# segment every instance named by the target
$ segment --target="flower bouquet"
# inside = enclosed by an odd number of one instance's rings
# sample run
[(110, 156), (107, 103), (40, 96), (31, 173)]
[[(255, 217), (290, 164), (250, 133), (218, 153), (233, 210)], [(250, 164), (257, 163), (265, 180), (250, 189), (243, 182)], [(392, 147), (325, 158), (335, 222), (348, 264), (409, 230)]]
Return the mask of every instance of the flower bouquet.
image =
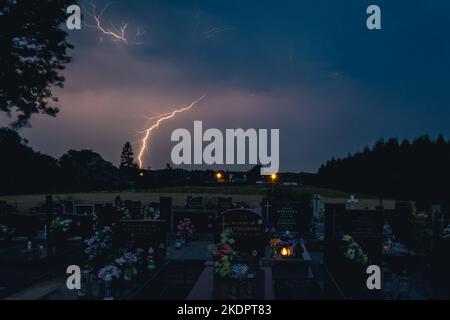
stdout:
[(341, 244), (340, 246), (343, 252), (344, 257), (349, 260), (364, 265), (368, 262), (368, 256), (364, 252), (357, 242), (349, 235), (344, 235), (341, 240)]
[(177, 238), (185, 242), (191, 240), (192, 240), (194, 231), (194, 226), (191, 222), (191, 219), (187, 218), (182, 218), (184, 219), (180, 220), (178, 224), (176, 230), (177, 228), (176, 234)]
[(59, 217), (55, 217), (51, 222), (49, 228), (49, 233), (52, 245), (52, 252), (55, 253), (62, 244), (64, 239), (68, 238), (71, 230), (72, 220), (70, 219), (62, 219)]
[(49, 232), (52, 234), (66, 234), (70, 231), (72, 223), (72, 219), (62, 219), (59, 217), (55, 217), (51, 222), (49, 228)]
[(212, 252), (214, 259), (214, 273), (218, 276), (223, 279), (231, 277), (232, 272), (232, 265), (237, 256), (237, 253), (232, 247), (235, 241), (231, 237), (231, 230), (225, 230), (221, 235), (221, 240), (212, 247)]
[(0, 239), (3, 239), (8, 240), (12, 237), (15, 232), (15, 229), (13, 228), (9, 228), (8, 226), (0, 224)]
[(104, 226), (101, 230), (97, 231), (89, 238), (85, 239), (85, 253), (87, 256), (88, 263), (92, 268), (96, 269), (107, 261), (111, 259), (112, 253), (112, 228), (108, 226)]
[(140, 248), (135, 249), (137, 250), (132, 251), (127, 249), (122, 251), (121, 256), (115, 259), (114, 264), (123, 271), (123, 277), (125, 281), (130, 281), (137, 278), (139, 274), (139, 270), (143, 263), (143, 254), (144, 250)]
[(146, 207), (145, 209), (144, 207), (144, 216), (146, 219), (155, 220), (159, 220), (160, 218), (160, 210), (157, 208), (150, 207)]
[(115, 266), (113, 265), (107, 265), (105, 266), (99, 270), (98, 274), (98, 278), (104, 281), (107, 281), (115, 279), (119, 279), (121, 275), (121, 270)]
[(296, 246), (296, 242), (288, 230), (287, 230), (281, 238), (272, 238), (269, 242), (272, 257), (276, 259), (285, 258), (295, 257), (297, 254), (301, 256), (301, 254), (303, 251), (303, 247), (299, 246)]
[(98, 278), (104, 281), (104, 300), (113, 300), (114, 298), (113, 292), (113, 288), (112, 284), (114, 279), (119, 279), (121, 275), (121, 270), (115, 266), (113, 265), (107, 265), (105, 266), (99, 270), (98, 274)]

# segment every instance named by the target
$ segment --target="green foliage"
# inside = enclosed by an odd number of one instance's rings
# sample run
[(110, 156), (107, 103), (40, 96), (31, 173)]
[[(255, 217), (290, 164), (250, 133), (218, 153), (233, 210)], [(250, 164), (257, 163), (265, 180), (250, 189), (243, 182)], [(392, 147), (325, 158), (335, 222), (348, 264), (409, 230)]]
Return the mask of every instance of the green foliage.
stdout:
[(362, 151), (342, 159), (333, 159), (320, 167), (315, 184), (319, 186), (353, 192), (406, 200), (417, 200), (420, 209), (426, 209), (434, 202), (448, 203), (448, 181), (450, 181), (450, 143), (441, 136), (434, 140), (427, 136), (423, 136), (415, 139), (411, 142), (405, 139), (400, 144), (394, 137), (386, 141), (381, 139), (371, 148), (367, 147)]
[(0, 83), (0, 110), (11, 116), (12, 111), (17, 111), (17, 118), (13, 123), (14, 128), (28, 125), (31, 115), (37, 113), (55, 116), (59, 111), (55, 103), (59, 100), (52, 94), (52, 89), (56, 87), (62, 87), (65, 79), (60, 73), (71, 59), (67, 54), (67, 50), (74, 47), (66, 41), (67, 33), (62, 27), (67, 19), (66, 8), (77, 2), (73, 0), (2, 0), (0, 4)]

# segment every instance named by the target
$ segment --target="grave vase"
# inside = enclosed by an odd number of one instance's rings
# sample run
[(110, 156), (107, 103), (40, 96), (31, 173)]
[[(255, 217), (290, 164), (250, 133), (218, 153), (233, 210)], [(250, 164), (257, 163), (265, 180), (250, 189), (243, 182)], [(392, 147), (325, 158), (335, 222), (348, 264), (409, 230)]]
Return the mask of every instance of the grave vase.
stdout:
[(104, 299), (102, 300), (114, 300), (113, 293), (113, 280), (111, 277), (107, 277), (104, 282)]

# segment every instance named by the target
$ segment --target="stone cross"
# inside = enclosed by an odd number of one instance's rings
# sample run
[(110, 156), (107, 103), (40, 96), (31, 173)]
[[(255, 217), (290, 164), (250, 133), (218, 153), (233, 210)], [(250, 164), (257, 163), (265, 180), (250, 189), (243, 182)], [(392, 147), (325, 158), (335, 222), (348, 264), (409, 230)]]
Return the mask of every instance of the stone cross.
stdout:
[(348, 200), (347, 198), (347, 204), (351, 205), (350, 206), (350, 209), (355, 209), (356, 205), (359, 201), (356, 197), (352, 194)]
[(314, 201), (314, 213), (313, 213), (315, 217), (319, 217), (320, 215), (321, 208), (320, 203), (320, 196), (319, 194), (315, 194), (313, 199)]

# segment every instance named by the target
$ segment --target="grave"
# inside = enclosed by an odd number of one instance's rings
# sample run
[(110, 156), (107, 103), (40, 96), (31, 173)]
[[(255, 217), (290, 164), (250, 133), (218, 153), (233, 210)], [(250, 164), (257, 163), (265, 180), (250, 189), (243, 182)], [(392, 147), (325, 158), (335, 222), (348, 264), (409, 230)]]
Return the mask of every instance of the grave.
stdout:
[[(160, 213), (160, 219), (163, 220), (167, 221), (168, 226), (172, 226), (172, 198), (170, 197), (160, 197), (159, 209)], [(173, 232), (173, 229), (169, 231)]]
[(111, 204), (106, 203), (96, 214), (97, 216), (97, 221), (100, 226), (109, 226), (117, 222), (121, 219), (122, 213), (115, 207)]
[(65, 200), (63, 204), (64, 208), (64, 213), (67, 213), (71, 214), (75, 213), (75, 201), (71, 200)]
[(307, 234), (312, 217), (312, 209), (307, 205), (301, 202), (291, 201), (274, 201), (269, 200), (265, 205), (266, 209), (268, 224), (269, 228), (274, 228), (276, 237), (281, 237), (287, 230), (296, 238), (303, 237)]
[(137, 248), (141, 248), (147, 251), (151, 246), (155, 251), (155, 257), (160, 258), (164, 257), (166, 255), (167, 243), (167, 226), (166, 221), (158, 220), (122, 220), (117, 223), (117, 233), (114, 237), (114, 246), (118, 248), (128, 247), (131, 243)]
[(315, 194), (313, 198), (313, 215), (315, 218), (319, 218), (321, 214), (322, 209), (320, 199), (320, 194)]
[(450, 239), (448, 229), (447, 229), (450, 224), (450, 208), (440, 205), (432, 205), (432, 220), (433, 242), (431, 257), (432, 282), (433, 290), (444, 298), (446, 291), (448, 295), (448, 288), (450, 288), (450, 276), (448, 272), (450, 268), (450, 260), (448, 257), (448, 252), (450, 252)]
[(233, 209), (224, 212), (216, 218), (214, 225), (214, 241), (218, 242), (222, 233), (227, 229), (231, 230), (232, 237), (235, 241), (234, 249), (239, 253), (240, 258), (244, 261), (257, 261), (264, 256), (265, 252), (266, 239), (265, 230), (265, 224), (262, 218), (253, 211), (248, 209)]
[(190, 209), (199, 210), (204, 209), (203, 201), (203, 197), (196, 197), (188, 196), (187, 200), (186, 198), (185, 209)]
[[(377, 293), (373, 291), (369, 291), (366, 286), (366, 277), (365, 269), (367, 265), (375, 264), (381, 266), (383, 235), (382, 236), (383, 220), (383, 215), (377, 210), (358, 210), (354, 209), (348, 210), (345, 209), (345, 204), (325, 204), (325, 213), (324, 258), (324, 263), (327, 276), (326, 279), (326, 294), (334, 298), (372, 299), (377, 297)], [(362, 249), (369, 259), (366, 263), (362, 263), (348, 259), (344, 255), (344, 250), (341, 246), (348, 242), (342, 240), (345, 235), (350, 235)]]
[(233, 202), (231, 197), (226, 197), (228, 198), (222, 197), (218, 197), (217, 202), (217, 209), (219, 214), (227, 210), (229, 210), (233, 208), (234, 207)]
[(143, 212), (143, 208), (141, 207), (136, 207), (132, 206), (134, 207), (129, 208), (129, 214), (132, 220), (140, 220), (144, 218)]
[(264, 255), (265, 243), (265, 224), (262, 218), (258, 214), (251, 210), (245, 209), (233, 209), (224, 212), (215, 219), (214, 228), (214, 240), (216, 244), (220, 241), (222, 233), (226, 231), (230, 232), (230, 238), (234, 239), (232, 247), (237, 253), (236, 259), (231, 266), (233, 271), (230, 276), (221, 279), (214, 271), (214, 265), (212, 261), (207, 261), (201, 274), (191, 291), (187, 299), (190, 300), (202, 300), (219, 299), (223, 300), (234, 299), (273, 299), (272, 276), (271, 268), (266, 266), (261, 266), (259, 262)]
[(194, 225), (194, 234), (209, 234), (213, 233), (213, 226), (214, 220), (217, 215), (217, 211), (209, 209), (172, 209), (172, 218), (171, 232), (176, 232), (176, 227), (180, 221), (186, 218), (190, 219), (192, 224)]
[(78, 204), (80, 205), (75, 205), (75, 214), (80, 215), (91, 215), (95, 213), (95, 207), (94, 205), (82, 204)]

